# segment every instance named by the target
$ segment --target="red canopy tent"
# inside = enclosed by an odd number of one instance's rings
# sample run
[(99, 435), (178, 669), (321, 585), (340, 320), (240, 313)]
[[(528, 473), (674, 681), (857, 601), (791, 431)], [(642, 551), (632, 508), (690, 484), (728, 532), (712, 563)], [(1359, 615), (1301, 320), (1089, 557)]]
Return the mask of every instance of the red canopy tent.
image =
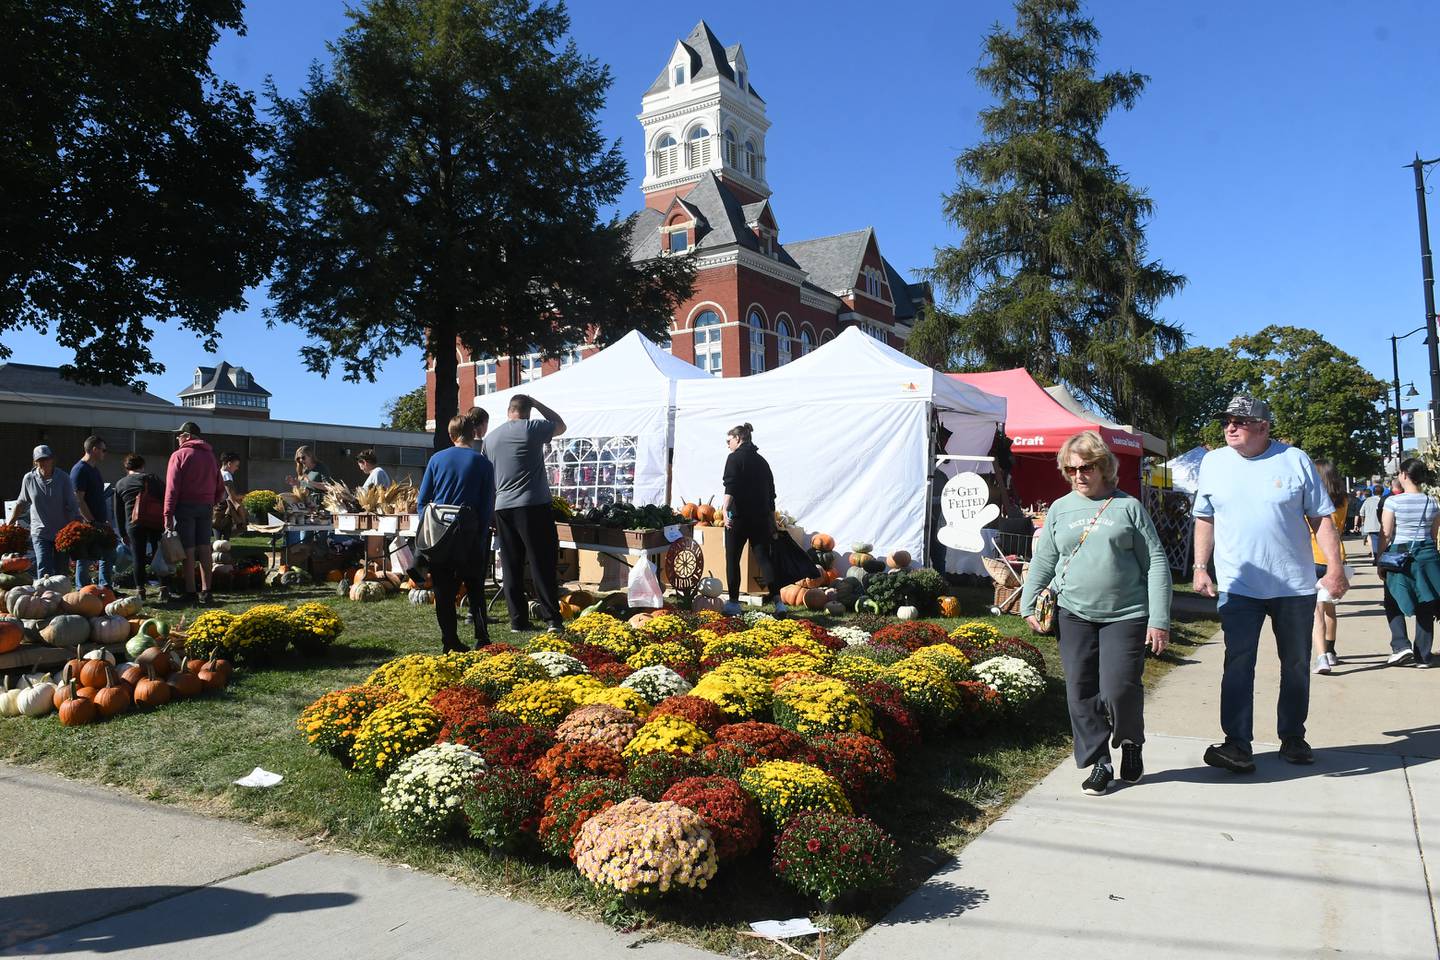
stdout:
[(1006, 434), (1012, 439), (1012, 453), (1015, 463), (1012, 478), (1014, 491), (1021, 504), (1050, 503), (1069, 492), (1069, 485), (1059, 473), (1055, 456), (1065, 440), (1084, 430), (1096, 430), (1119, 460), (1119, 488), (1138, 497), (1141, 491), (1141, 463), (1144, 452), (1141, 436), (1082, 418), (1056, 401), (1022, 368), (1002, 371), (948, 375), (992, 395), (1004, 397), (1007, 402)]

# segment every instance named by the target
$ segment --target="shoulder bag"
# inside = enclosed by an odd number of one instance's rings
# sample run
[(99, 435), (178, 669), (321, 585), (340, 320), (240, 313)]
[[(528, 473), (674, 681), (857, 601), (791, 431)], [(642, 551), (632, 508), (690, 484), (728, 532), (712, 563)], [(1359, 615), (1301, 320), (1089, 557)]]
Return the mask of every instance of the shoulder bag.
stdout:
[(163, 500), (153, 492), (151, 478), (147, 475), (143, 480), (132, 507), (129, 525), (152, 531), (163, 530)]
[[(1058, 588), (1047, 585), (1036, 594), (1034, 618), (1040, 626), (1042, 635), (1054, 632), (1059, 592)], [(1113, 501), (1113, 496), (1105, 502), (1083, 531), (1075, 547), (1066, 559), (1064, 567), (1058, 576), (1052, 580), (1052, 584), (1061, 581), (1079, 550), (1097, 524), (1101, 516)]]

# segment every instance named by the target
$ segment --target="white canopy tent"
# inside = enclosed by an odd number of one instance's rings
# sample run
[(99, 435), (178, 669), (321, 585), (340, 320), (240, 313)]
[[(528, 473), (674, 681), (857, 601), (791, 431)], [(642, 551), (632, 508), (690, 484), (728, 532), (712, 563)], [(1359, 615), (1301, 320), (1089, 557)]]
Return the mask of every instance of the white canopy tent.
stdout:
[(504, 419), (510, 398), (517, 393), (529, 394), (554, 409), (566, 421), (567, 431), (552, 447), (551, 483), (553, 491), (585, 506), (621, 499), (629, 500), (628, 491), (633, 481), (633, 502), (637, 504), (660, 504), (666, 502), (668, 458), (672, 435), (676, 383), (713, 380), (711, 375), (667, 352), (634, 330), (620, 340), (579, 363), (520, 386), (475, 398), (475, 403), (489, 412), (492, 424)]
[(1186, 493), (1194, 494), (1197, 487), (1200, 464), (1208, 450), (1202, 445), (1193, 448), (1168, 461), (1165, 466), (1173, 488)]
[[(771, 372), (738, 379), (693, 379), (677, 381), (672, 503), (722, 494), (726, 431), (740, 423), (752, 423), (756, 442), (775, 475), (778, 508), (792, 515), (806, 530), (830, 533), (841, 545), (863, 539), (885, 553), (903, 549), (923, 561), (927, 547), (925, 532), (934, 452), (985, 457), (1006, 414), (1006, 401), (944, 376), (852, 327), (824, 346)], [(944, 451), (931, 451), (931, 414), (952, 433)], [(989, 472), (988, 459), (965, 465), (980, 472)]]

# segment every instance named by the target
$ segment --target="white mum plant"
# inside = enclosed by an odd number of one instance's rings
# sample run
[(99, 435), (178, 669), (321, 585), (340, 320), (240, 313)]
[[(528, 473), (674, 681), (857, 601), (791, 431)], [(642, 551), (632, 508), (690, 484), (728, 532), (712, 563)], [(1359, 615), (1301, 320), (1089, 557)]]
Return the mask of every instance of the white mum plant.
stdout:
[(548, 676), (553, 679), (565, 676), (584, 674), (589, 672), (581, 661), (565, 653), (553, 651), (538, 651), (527, 654), (530, 658), (544, 668)]
[(845, 642), (848, 647), (868, 643), (872, 637), (870, 633), (856, 627), (844, 626), (837, 626), (827, 628), (831, 635)]
[(482, 756), (462, 744), (440, 743), (424, 749), (404, 760), (386, 782), (381, 792), (381, 805), (401, 832), (417, 837), (434, 838), (442, 836), (459, 824), (462, 814), (462, 803), (475, 778), (486, 769)]
[(641, 668), (628, 676), (622, 681), (621, 686), (632, 689), (653, 705), (671, 696), (686, 694), (692, 690), (692, 685), (682, 676), (668, 667), (659, 664)]
[(1007, 707), (1018, 708), (1026, 706), (1043, 692), (1045, 684), (1043, 678), (1032, 666), (1017, 658), (1005, 656), (988, 659), (973, 668), (976, 678), (996, 690)]

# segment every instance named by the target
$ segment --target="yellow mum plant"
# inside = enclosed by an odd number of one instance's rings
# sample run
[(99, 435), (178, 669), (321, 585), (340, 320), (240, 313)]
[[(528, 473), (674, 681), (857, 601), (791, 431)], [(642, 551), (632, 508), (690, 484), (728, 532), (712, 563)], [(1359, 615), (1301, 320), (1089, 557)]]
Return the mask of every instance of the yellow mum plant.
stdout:
[(740, 779), (740, 786), (755, 799), (763, 814), (777, 827), (782, 827), (801, 812), (815, 810), (851, 813), (852, 808), (839, 783), (827, 773), (811, 765), (773, 759), (745, 770)]
[(629, 759), (652, 753), (665, 753), (690, 755), (711, 742), (711, 738), (696, 725), (677, 716), (667, 714), (654, 717), (642, 726), (624, 748), (622, 755)]
[(368, 685), (379, 686), (397, 690), (410, 700), (425, 701), (441, 688), (458, 684), (463, 672), (462, 663), (451, 657), (427, 654), (410, 654), (391, 660), (374, 670), (364, 682)]

